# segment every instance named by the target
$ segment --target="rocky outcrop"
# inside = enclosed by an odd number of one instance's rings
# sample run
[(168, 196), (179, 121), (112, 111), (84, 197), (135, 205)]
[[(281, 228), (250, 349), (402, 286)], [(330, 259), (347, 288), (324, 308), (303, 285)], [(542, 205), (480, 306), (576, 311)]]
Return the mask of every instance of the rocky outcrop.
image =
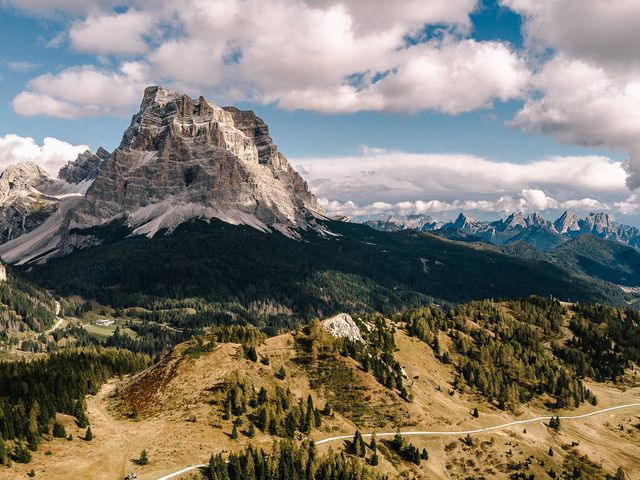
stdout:
[(109, 157), (109, 153), (104, 148), (101, 147), (94, 153), (88, 150), (78, 155), (77, 159), (73, 161), (69, 161), (67, 165), (61, 168), (57, 177), (70, 183), (77, 183), (94, 180), (97, 176), (103, 162)]
[(333, 336), (337, 338), (346, 338), (353, 341), (364, 342), (360, 329), (350, 315), (345, 313), (340, 313), (323, 321), (322, 324), (323, 328)]
[(139, 233), (152, 235), (162, 228), (170, 230), (178, 224), (195, 217), (208, 218), (216, 217), (231, 223), (244, 223), (265, 229), (272, 227), (281, 230), (307, 226), (315, 213), (321, 213), (321, 208), (304, 181), (295, 171), (273, 143), (266, 124), (251, 111), (242, 111), (232, 107), (220, 108), (201, 97), (196, 99), (155, 86), (146, 88), (140, 109), (125, 132), (121, 144), (104, 162), (84, 201), (74, 211), (70, 219), (71, 228), (99, 225), (118, 218), (124, 219)]

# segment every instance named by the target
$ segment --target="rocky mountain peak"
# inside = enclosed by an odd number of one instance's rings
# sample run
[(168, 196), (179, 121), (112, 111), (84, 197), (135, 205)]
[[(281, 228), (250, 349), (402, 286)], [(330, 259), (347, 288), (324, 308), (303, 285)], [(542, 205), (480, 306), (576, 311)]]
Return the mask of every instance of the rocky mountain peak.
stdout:
[(51, 180), (50, 175), (38, 165), (36, 163), (27, 161), (14, 164), (7, 166), (0, 175), (0, 179), (5, 184), (7, 188), (32, 187)]
[(94, 153), (88, 150), (78, 155), (75, 161), (68, 161), (67, 165), (61, 168), (58, 174), (58, 178), (66, 181), (70, 183), (79, 183), (83, 181), (89, 181), (95, 179), (103, 162), (108, 158), (109, 154), (104, 148), (101, 147)]
[(562, 234), (569, 232), (580, 231), (580, 219), (576, 213), (572, 211), (566, 211), (554, 222), (554, 226), (557, 231)]
[(456, 219), (453, 223), (454, 227), (461, 230), (469, 226), (475, 225), (478, 222), (472, 217), (464, 213), (460, 213)]
[(145, 89), (140, 109), (133, 117), (130, 125), (124, 133), (120, 146), (102, 164), (99, 172), (83, 203), (73, 213), (70, 225), (82, 227), (100, 224), (122, 217), (139, 233), (153, 234), (161, 228), (171, 229), (191, 217), (218, 218), (233, 223), (245, 223), (264, 229), (273, 227), (282, 231), (295, 227), (306, 226), (314, 214), (321, 214), (322, 209), (302, 178), (296, 173), (272, 141), (267, 124), (250, 111), (243, 111), (233, 107), (220, 107), (201, 97), (197, 99), (157, 86)]
[(589, 231), (597, 233), (606, 233), (611, 230), (615, 229), (615, 225), (608, 213), (604, 212), (599, 212), (595, 213), (592, 212), (584, 219), (584, 223)]

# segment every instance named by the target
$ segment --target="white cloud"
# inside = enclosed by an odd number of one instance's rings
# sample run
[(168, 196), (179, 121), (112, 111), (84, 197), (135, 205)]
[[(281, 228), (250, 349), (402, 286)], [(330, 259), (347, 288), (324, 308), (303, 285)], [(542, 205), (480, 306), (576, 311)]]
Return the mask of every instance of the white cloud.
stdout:
[[(179, 89), (223, 99), (227, 102), (246, 100), (276, 104), (286, 109), (306, 109), (327, 112), (353, 112), (363, 110), (410, 112), (433, 110), (453, 114), (491, 106), (493, 101), (523, 98), (530, 73), (523, 59), (503, 43), (460, 39), (460, 34), (470, 29), (469, 15), (476, 6), (477, 0), (411, 0), (398, 4), (375, 0), (375, 6), (371, 2), (326, 0), (233, 0), (221, 1), (187, 0), (178, 9), (173, 2), (136, 0), (124, 14), (101, 10), (99, 4), (71, 25), (68, 36), (72, 49), (99, 55), (145, 55), (136, 62), (145, 65), (150, 77)], [(50, 85), (47, 90), (35, 80), (17, 99), (17, 105), (26, 111), (64, 117), (109, 114), (120, 110), (111, 103), (120, 99), (68, 99), (60, 82), (48, 82), (81, 70), (78, 80), (97, 73), (86, 67), (77, 67), (44, 77)], [(420, 37), (425, 23), (444, 27), (442, 36), (416, 45), (406, 40), (410, 37)], [(121, 72), (100, 72), (102, 77), (119, 77)]]
[(118, 72), (103, 71), (93, 66), (72, 67), (55, 74), (48, 73), (32, 79), (27, 85), (27, 89), (14, 98), (12, 104), (15, 111), (24, 116), (46, 115), (64, 118), (75, 118), (102, 115), (129, 115), (136, 104), (140, 101), (141, 93), (149, 80), (147, 65), (139, 62), (124, 62)]
[(72, 48), (79, 51), (100, 54), (140, 54), (146, 52), (148, 47), (144, 37), (148, 32), (154, 22), (153, 16), (146, 13), (134, 10), (128, 10), (127, 12), (119, 14), (92, 15), (83, 21), (73, 24), (69, 32), (69, 38)]
[[(589, 198), (575, 199), (559, 202), (540, 191), (532, 196), (530, 191), (523, 190), (519, 195), (513, 196), (507, 195), (488, 200), (454, 200), (449, 202), (438, 200), (421, 200), (400, 202), (393, 204), (382, 202), (360, 205), (352, 201), (341, 202), (323, 198), (319, 200), (329, 215), (342, 215), (350, 217), (365, 216), (380, 214), (423, 215), (434, 215), (440, 218), (440, 214), (464, 212), (502, 215), (522, 211), (540, 212), (549, 211), (572, 210), (580, 212), (586, 212), (612, 210), (610, 205)], [(626, 203), (615, 203), (615, 209), (624, 214), (634, 213), (638, 209), (638, 204)], [(544, 197), (544, 204), (539, 202)]]
[(40, 64), (26, 61), (11, 61), (7, 63), (8, 68), (16, 72), (27, 72), (36, 68), (40, 66)]
[(462, 211), (505, 213), (516, 211), (555, 211), (569, 209), (584, 212), (604, 210), (628, 212), (634, 199), (629, 200), (625, 182), (626, 174), (622, 163), (598, 156), (576, 157), (553, 157), (522, 164), (499, 162), (471, 155), (453, 154), (415, 154), (403, 152), (393, 152), (365, 147), (362, 154), (358, 156), (292, 160), (293, 164), (307, 181), (312, 191), (321, 198), (328, 212), (352, 216), (379, 213), (425, 214)]
[(368, 72), (354, 85), (347, 84), (333, 85), (327, 88), (319, 87), (308, 87), (275, 93), (269, 100), (277, 101), (280, 106), (287, 109), (307, 109), (330, 113), (339, 112), (353, 112), (361, 110), (378, 110), (416, 113), (425, 110), (435, 110), (450, 114), (456, 114), (490, 106), (495, 99), (506, 100), (523, 97), (528, 84), (529, 72), (524, 61), (502, 43), (447, 39), (443, 41), (433, 41), (411, 47), (396, 54), (382, 78), (378, 78), (375, 72)]
[(75, 160), (78, 155), (90, 148), (86, 145), (75, 145), (50, 137), (44, 138), (42, 145), (38, 145), (33, 138), (27, 137), (23, 137), (13, 134), (8, 134), (0, 138), (0, 170), (4, 170), (8, 165), (15, 163), (29, 161), (38, 164), (53, 176), (57, 176), (58, 170), (70, 160)]
[(570, 157), (553, 157), (525, 163), (499, 162), (471, 155), (455, 154), (418, 154), (402, 152), (369, 151), (365, 154), (355, 156), (301, 159), (292, 160), (292, 164), (298, 169), (318, 196), (341, 201), (351, 200), (361, 204), (369, 204), (375, 201), (382, 201), (390, 203), (435, 197), (444, 200), (460, 199), (463, 194), (469, 198), (487, 196), (513, 195), (525, 190), (530, 191), (530, 199), (534, 200), (535, 190), (543, 190), (561, 201), (566, 199), (588, 197), (595, 191), (603, 195), (618, 195), (626, 191), (625, 182), (626, 174), (622, 163), (598, 156)]
[(525, 16), (524, 31), (528, 46), (533, 50), (541, 51), (545, 48), (551, 48), (573, 57), (628, 71), (630, 67), (640, 67), (640, 58), (636, 49), (640, 41), (640, 2), (632, 0), (589, 0), (587, 4), (584, 0), (501, 0), (502, 4)]

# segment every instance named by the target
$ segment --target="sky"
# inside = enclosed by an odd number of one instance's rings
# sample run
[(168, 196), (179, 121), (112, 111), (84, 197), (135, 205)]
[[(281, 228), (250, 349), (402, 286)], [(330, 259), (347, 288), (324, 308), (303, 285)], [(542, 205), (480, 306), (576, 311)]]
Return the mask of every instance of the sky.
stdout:
[(567, 208), (577, 212), (606, 211), (622, 223), (640, 224), (640, 116), (640, 2), (610, 0), (371, 0), (0, 0), (0, 168), (18, 161), (36, 161), (55, 176), (59, 167), (87, 148), (114, 150), (139, 105), (145, 85), (157, 84), (220, 104), (252, 109), (269, 124), (274, 141), (309, 184), (329, 213), (353, 216), (394, 213), (431, 215), (444, 220), (464, 211), (481, 218), (496, 218), (514, 211), (539, 211), (551, 219)]

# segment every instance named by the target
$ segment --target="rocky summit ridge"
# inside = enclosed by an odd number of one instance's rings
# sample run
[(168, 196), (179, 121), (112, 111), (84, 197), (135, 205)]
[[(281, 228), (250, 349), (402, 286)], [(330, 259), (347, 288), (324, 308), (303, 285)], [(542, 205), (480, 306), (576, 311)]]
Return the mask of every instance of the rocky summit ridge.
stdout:
[(607, 212), (593, 212), (582, 218), (572, 211), (566, 211), (554, 221), (546, 220), (538, 213), (515, 212), (504, 218), (493, 221), (479, 221), (465, 213), (460, 213), (455, 220), (443, 224), (429, 216), (397, 216), (381, 215), (366, 219), (362, 222), (379, 230), (389, 231), (416, 230), (432, 233), (450, 238), (485, 242), (497, 245), (505, 245), (516, 242), (522, 241), (541, 250), (547, 250), (564, 243), (583, 234), (590, 234), (602, 239), (614, 241), (640, 250), (640, 230), (635, 227), (616, 223)]
[(273, 142), (267, 124), (251, 111), (243, 111), (233, 107), (220, 107), (201, 97), (195, 99), (159, 86), (150, 86), (145, 89), (140, 108), (125, 131), (120, 144), (111, 154), (101, 148), (95, 153), (87, 151), (61, 169), (57, 183), (84, 185), (86, 194), (47, 219), (48, 223), (42, 230), (48, 239), (39, 237), (37, 231), (30, 232), (29, 238), (19, 238), (0, 246), (0, 253), (8, 262), (23, 263), (68, 253), (77, 248), (101, 243), (87, 229), (115, 222), (125, 224), (135, 234), (155, 235), (159, 230), (170, 232), (183, 222), (196, 218), (206, 219), (217, 218), (231, 224), (246, 224), (265, 231), (276, 230), (295, 237), (297, 229), (317, 226), (316, 219), (322, 217), (323, 210), (303, 179), (292, 167)]

